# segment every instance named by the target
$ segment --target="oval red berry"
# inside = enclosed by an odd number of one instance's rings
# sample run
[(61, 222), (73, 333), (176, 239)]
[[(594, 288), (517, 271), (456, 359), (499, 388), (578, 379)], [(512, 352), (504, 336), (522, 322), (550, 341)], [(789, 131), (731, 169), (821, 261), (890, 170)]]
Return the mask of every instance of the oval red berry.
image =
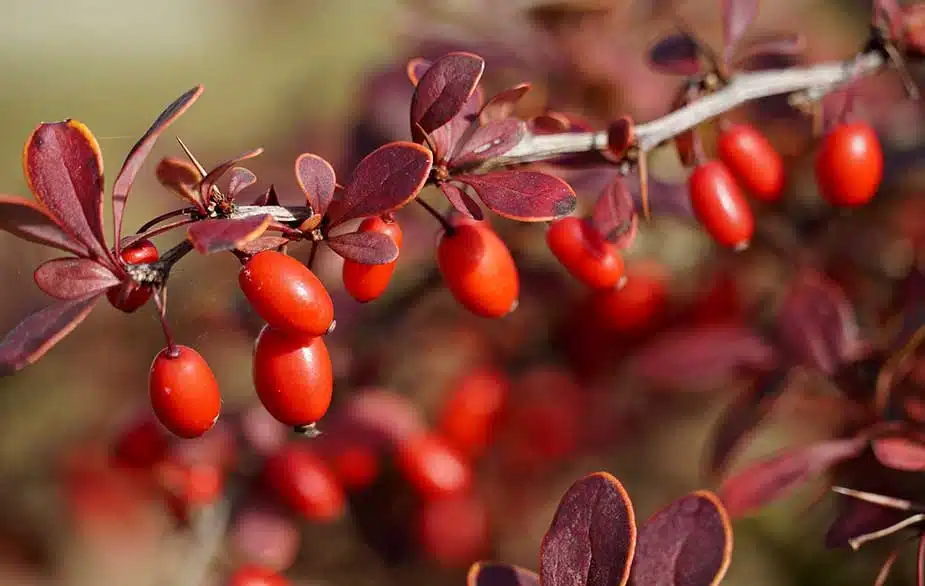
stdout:
[(151, 365), (149, 375), (149, 391), (151, 403), (156, 416), (167, 429), (179, 437), (188, 438), (198, 437), (213, 427), (219, 416), (221, 408), (221, 398), (217, 381), (207, 363), (199, 353), (187, 346), (177, 345), (173, 354), (168, 347), (158, 353)]

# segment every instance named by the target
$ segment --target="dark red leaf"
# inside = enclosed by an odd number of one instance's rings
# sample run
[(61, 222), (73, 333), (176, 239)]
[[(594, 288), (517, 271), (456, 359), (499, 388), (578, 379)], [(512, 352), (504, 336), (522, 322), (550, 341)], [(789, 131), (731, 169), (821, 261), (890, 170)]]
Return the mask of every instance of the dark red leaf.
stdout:
[(34, 273), (34, 280), (40, 289), (47, 294), (58, 299), (69, 300), (84, 298), (89, 295), (103, 291), (122, 282), (111, 271), (94, 260), (82, 258), (59, 258), (47, 261), (39, 266)]
[(484, 69), (484, 60), (477, 55), (463, 52), (454, 52), (437, 59), (421, 77), (413, 95), (411, 105), (411, 128), (416, 140), (423, 140), (422, 131), (428, 134), (447, 123), (459, 113), (472, 94), (478, 84)]
[(778, 335), (781, 343), (794, 358), (804, 364), (815, 367), (827, 374), (833, 373), (839, 365), (851, 358), (859, 346), (860, 334), (850, 302), (838, 284), (815, 272), (804, 271), (793, 283), (782, 304), (778, 317)]
[(484, 216), (480, 206), (463, 189), (456, 185), (444, 182), (440, 184), (440, 188), (444, 195), (454, 208), (458, 212), (467, 217), (473, 218), (477, 220), (482, 220)]
[(922, 434), (912, 431), (904, 433), (898, 432), (890, 434), (884, 437), (879, 437), (871, 441), (873, 451), (878, 460), (885, 466), (901, 471), (918, 472), (925, 471), (925, 444), (922, 443), (925, 438)]
[(206, 212), (196, 187), (202, 179), (201, 175), (195, 165), (185, 160), (171, 157), (166, 157), (160, 161), (156, 168), (156, 175), (160, 183), (167, 189), (198, 208), (202, 213)]
[(38, 360), (86, 318), (101, 296), (97, 294), (87, 298), (67, 301), (57, 301), (53, 304), (31, 314), (5, 336), (0, 342), (0, 376), (7, 376), (13, 374)]
[(259, 237), (252, 241), (242, 244), (236, 248), (245, 254), (253, 255), (266, 250), (276, 249), (288, 243), (290, 239), (279, 236), (269, 236), (265, 235)]
[(726, 511), (716, 495), (707, 491), (698, 491), (681, 498), (655, 514), (640, 527), (635, 558), (632, 565), (631, 582), (634, 586), (664, 585), (681, 586), (714, 586), (722, 580), (730, 563), (733, 544), (733, 533)]
[(295, 164), (295, 170), (297, 181), (314, 213), (324, 216), (333, 198), (336, 186), (336, 174), (331, 164), (320, 156), (310, 153), (304, 153), (297, 158)]
[(724, 40), (724, 55), (731, 55), (734, 48), (756, 16), (758, 11), (758, 0), (723, 0), (722, 9)]
[(490, 122), (506, 119), (512, 114), (517, 104), (530, 89), (531, 83), (521, 83), (505, 90), (497, 94), (487, 101), (480, 111), (478, 116), (481, 123), (486, 124)]
[(399, 141), (383, 145), (364, 158), (355, 168), (351, 177), (344, 190), (342, 199), (336, 201), (328, 208), (331, 226), (356, 218), (381, 215), (397, 210), (415, 198), (428, 178), (433, 160), (431, 151), (412, 142)]
[(620, 162), (634, 142), (635, 138), (634, 124), (632, 118), (624, 116), (610, 123), (607, 130), (608, 142), (607, 149), (604, 154), (614, 162)]
[(501, 156), (517, 145), (526, 133), (526, 124), (520, 120), (509, 118), (492, 122), (477, 128), (464, 146), (458, 149), (451, 162), (451, 168), (459, 168), (479, 163), (493, 157)]
[(239, 219), (210, 219), (199, 221), (191, 225), (188, 230), (188, 238), (196, 250), (204, 254), (233, 250), (250, 242), (261, 236), (272, 221), (272, 215), (255, 215)]
[(478, 113), (482, 106), (483, 100), (483, 90), (478, 86), (475, 91), (456, 116), (446, 124), (430, 134), (430, 142), (434, 148), (434, 159), (446, 164), (455, 154), (456, 149), (463, 141), (467, 142), (466, 137), (477, 129)]
[(854, 498), (839, 497), (839, 511), (836, 517), (829, 527), (825, 537), (825, 545), (829, 548), (840, 548), (847, 547), (857, 538), (877, 532), (893, 526), (909, 516), (909, 512), (886, 507)]
[(230, 170), (230, 175), (229, 184), (227, 190), (227, 195), (230, 199), (234, 199), (237, 195), (245, 189), (256, 183), (257, 179), (256, 175), (251, 171), (242, 167), (235, 167)]
[(417, 57), (412, 59), (407, 63), (406, 70), (407, 77), (413, 86), (417, 86), (421, 78), (432, 65), (431, 61), (421, 57)]
[(270, 185), (265, 192), (264, 192), (256, 199), (252, 205), (259, 206), (279, 206), (279, 200), (274, 186)]
[(374, 265), (391, 263), (398, 258), (399, 250), (392, 238), (386, 234), (377, 232), (352, 232), (332, 237), (327, 240), (328, 246), (336, 253), (345, 259), (364, 264)]
[[(239, 163), (253, 158), (258, 156), (263, 153), (263, 148), (257, 148), (232, 159), (224, 162), (212, 169), (202, 180), (199, 186), (199, 195), (203, 202), (210, 201), (213, 187), (218, 180)], [(231, 196), (226, 194), (229, 200)]]
[(650, 48), (648, 56), (650, 67), (657, 72), (670, 75), (687, 76), (693, 76), (701, 71), (700, 50), (696, 41), (686, 34), (678, 32), (663, 38)]
[(0, 194), (0, 229), (8, 232), (19, 238), (32, 242), (52, 247), (81, 256), (88, 256), (86, 247), (69, 236), (58, 226), (55, 219), (46, 211), (44, 207), (31, 200), (19, 197)]
[(751, 370), (770, 370), (776, 361), (773, 348), (753, 332), (743, 327), (728, 325), (709, 325), (664, 332), (637, 351), (631, 359), (635, 371), (652, 384), (665, 386), (677, 389), (691, 388), (696, 389), (712, 385)]
[(778, 399), (789, 386), (790, 368), (782, 368), (777, 370), (761, 374), (752, 385), (733, 400), (723, 411), (713, 429), (706, 456), (706, 468), (709, 475), (717, 475), (724, 471), (735, 454), (743, 439), (767, 416)]
[(577, 206), (577, 199), (571, 187), (564, 180), (542, 172), (517, 170), (507, 170), (478, 175), (463, 175), (453, 178), (470, 186), (489, 209), (502, 216), (512, 219), (529, 222), (548, 221), (571, 214)]
[(540, 586), (539, 574), (515, 565), (498, 562), (477, 562), (470, 567), (467, 576), (467, 586)]
[(113, 212), (114, 228), (117, 242), (121, 238), (122, 220), (128, 195), (138, 172), (160, 135), (197, 100), (204, 90), (203, 85), (197, 85), (186, 92), (165, 108), (139, 140), (133, 145), (126, 157), (113, 185)]
[(862, 452), (866, 445), (866, 439), (861, 437), (846, 439), (831, 440), (781, 451), (769, 458), (754, 463), (725, 481), (720, 490), (721, 498), (731, 517), (737, 518), (778, 499), (783, 497), (793, 490), (825, 472), (838, 463), (856, 456)]
[(540, 557), (540, 572), (542, 586), (624, 586), (627, 582), (636, 544), (636, 529), (634, 511), (629, 497), (620, 482), (610, 474), (599, 472), (587, 476), (573, 484), (562, 498), (542, 542)]
[[(688, 188), (685, 183), (667, 183), (656, 179), (649, 175), (648, 180), (648, 196), (651, 213), (657, 216), (672, 216), (680, 218), (693, 218), (693, 211), (691, 206)], [(638, 170), (624, 177), (625, 184), (634, 202), (635, 209), (640, 209), (642, 204), (640, 176)]]
[(751, 70), (756, 69), (755, 65), (774, 59), (793, 59), (799, 56), (806, 48), (806, 37), (798, 32), (789, 34), (779, 34), (767, 35), (753, 39), (736, 50), (730, 61), (730, 66), (736, 70)]
[(88, 128), (80, 122), (70, 120), (62, 122), (41, 124), (30, 136), (23, 153), (26, 177), (30, 190), (69, 235), (84, 246), (93, 255), (110, 263), (112, 258), (103, 234), (103, 163), (98, 143)]
[(637, 216), (634, 203), (622, 176), (617, 175), (604, 189), (595, 203), (591, 217), (592, 224), (608, 241), (619, 242), (621, 249), (629, 246), (634, 238), (637, 225)]
[(532, 133), (538, 135), (562, 133), (570, 131), (570, 123), (568, 119), (560, 113), (554, 112), (549, 113), (537, 116), (531, 119), (528, 125)]

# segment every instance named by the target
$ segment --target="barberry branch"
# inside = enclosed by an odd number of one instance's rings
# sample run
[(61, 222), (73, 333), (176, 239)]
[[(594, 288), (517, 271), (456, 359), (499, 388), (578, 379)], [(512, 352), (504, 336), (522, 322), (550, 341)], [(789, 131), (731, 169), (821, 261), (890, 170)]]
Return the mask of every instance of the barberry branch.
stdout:
[[(721, 89), (653, 121), (636, 125), (635, 132), (638, 149), (647, 152), (687, 130), (750, 101), (778, 95), (802, 93), (806, 102), (814, 102), (847, 83), (880, 72), (889, 62), (878, 48), (845, 60), (804, 67), (769, 70), (737, 74)], [(487, 162), (482, 169), (546, 160), (556, 157), (607, 149), (607, 131), (537, 135), (529, 133), (512, 149), (505, 154)]]

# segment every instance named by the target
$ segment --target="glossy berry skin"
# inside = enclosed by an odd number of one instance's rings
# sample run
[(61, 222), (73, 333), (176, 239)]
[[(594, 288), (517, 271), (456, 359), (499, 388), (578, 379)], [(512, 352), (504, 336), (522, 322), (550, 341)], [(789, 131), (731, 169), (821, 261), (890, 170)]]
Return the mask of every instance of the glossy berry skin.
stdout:
[(322, 282), (302, 263), (290, 256), (273, 250), (257, 253), (247, 262), (239, 273), (239, 284), (245, 296), (257, 314), (266, 322), (275, 328), (298, 336), (320, 336), (330, 330), (334, 317), (333, 301)]
[(768, 202), (777, 200), (783, 191), (785, 180), (785, 170), (783, 161), (780, 155), (763, 134), (749, 124), (737, 124), (722, 131), (717, 142), (717, 153), (719, 158), (728, 168), (744, 188), (757, 199)]
[(872, 127), (864, 123), (851, 123), (838, 126), (824, 138), (816, 157), (815, 171), (817, 181), (822, 197), (831, 204), (837, 206), (859, 206), (867, 203), (874, 197), (882, 179), (883, 167), (883, 158), (882, 149), (878, 138)]
[(439, 417), (439, 428), (446, 440), (456, 448), (470, 457), (477, 457), (483, 454), (493, 439), (494, 431), (505, 406), (510, 390), (510, 383), (505, 373), (489, 368), (480, 368), (465, 373), (461, 378), (455, 381), (445, 401)]
[(271, 569), (256, 565), (251, 564), (240, 567), (231, 574), (225, 583), (225, 586), (291, 586), (291, 582)]
[[(134, 313), (148, 301), (152, 293), (151, 287), (141, 286), (133, 282), (111, 288), (107, 292), (107, 298), (112, 306), (126, 313)], [(147, 239), (143, 239), (129, 247), (123, 248), (120, 253), (121, 260), (128, 265), (146, 264), (156, 262), (159, 258), (159, 253), (154, 243)]]
[(187, 346), (177, 345), (173, 355), (168, 347), (158, 353), (151, 365), (149, 375), (149, 393), (154, 413), (165, 427), (175, 435), (188, 439), (200, 436), (213, 427), (219, 416), (221, 408), (221, 399), (218, 384), (211, 369), (200, 354)]
[(488, 318), (502, 317), (516, 308), (519, 295), (519, 276), (513, 259), (506, 245), (487, 223), (466, 218), (456, 218), (453, 230), (442, 234), (438, 246), (437, 255), (438, 267), (449, 290), (457, 302), (476, 315)]
[(290, 443), (268, 459), (264, 471), (267, 484), (279, 497), (282, 502), (308, 519), (316, 521), (331, 521), (341, 516), (345, 509), (345, 494), (332, 469), (308, 446), (297, 443)]
[(668, 297), (667, 277), (659, 266), (631, 265), (626, 283), (623, 287), (597, 291), (592, 294), (590, 301), (590, 313), (594, 320), (592, 324), (606, 331), (627, 335), (637, 335), (650, 330), (657, 322), (666, 309)]
[(426, 499), (442, 498), (468, 492), (472, 484), (472, 473), (468, 462), (440, 436), (432, 433), (424, 433), (409, 438), (398, 447), (397, 464), (404, 477), (415, 490)]
[(696, 217), (704, 228), (718, 244), (738, 250), (746, 249), (754, 232), (755, 224), (753, 214), (737, 182), (725, 164), (719, 161), (712, 161), (697, 166), (691, 174), (688, 181), (691, 203)]
[[(359, 302), (364, 303), (374, 300), (381, 296), (387, 288), (398, 260), (386, 264), (372, 265), (346, 260), (343, 265), (342, 276), (345, 288), (352, 297)], [(384, 220), (378, 217), (365, 218), (358, 228), (358, 232), (376, 232), (384, 234), (390, 237), (399, 249), (402, 245), (403, 235), (398, 222)]]
[(552, 222), (546, 234), (547, 245), (553, 254), (572, 276), (590, 288), (597, 289), (616, 286), (624, 276), (625, 267), (622, 256), (616, 246), (606, 240), (583, 218), (569, 216)]
[(268, 412), (281, 423), (294, 427), (316, 423), (330, 407), (333, 389), (333, 376), (330, 355), (322, 337), (306, 338), (293, 337), (266, 324), (257, 337), (252, 367), (253, 384), (259, 399)]

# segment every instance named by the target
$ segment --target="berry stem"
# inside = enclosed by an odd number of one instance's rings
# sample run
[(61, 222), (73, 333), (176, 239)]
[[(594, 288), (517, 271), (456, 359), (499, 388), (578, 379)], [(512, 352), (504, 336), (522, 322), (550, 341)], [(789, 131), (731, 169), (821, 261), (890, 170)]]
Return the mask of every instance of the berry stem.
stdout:
[(419, 196), (415, 201), (437, 220), (441, 225), (448, 235), (452, 235), (455, 229), (445, 216), (421, 198)]
[(164, 221), (178, 216), (191, 214), (197, 211), (197, 208), (191, 206), (189, 207), (181, 208), (160, 215), (153, 218), (145, 223), (136, 231), (136, 235), (140, 235), (150, 229), (154, 226)]
[(179, 355), (179, 350), (175, 344), (171, 329), (166, 319), (166, 286), (161, 286), (154, 292), (153, 298), (167, 346), (167, 355), (174, 358)]

